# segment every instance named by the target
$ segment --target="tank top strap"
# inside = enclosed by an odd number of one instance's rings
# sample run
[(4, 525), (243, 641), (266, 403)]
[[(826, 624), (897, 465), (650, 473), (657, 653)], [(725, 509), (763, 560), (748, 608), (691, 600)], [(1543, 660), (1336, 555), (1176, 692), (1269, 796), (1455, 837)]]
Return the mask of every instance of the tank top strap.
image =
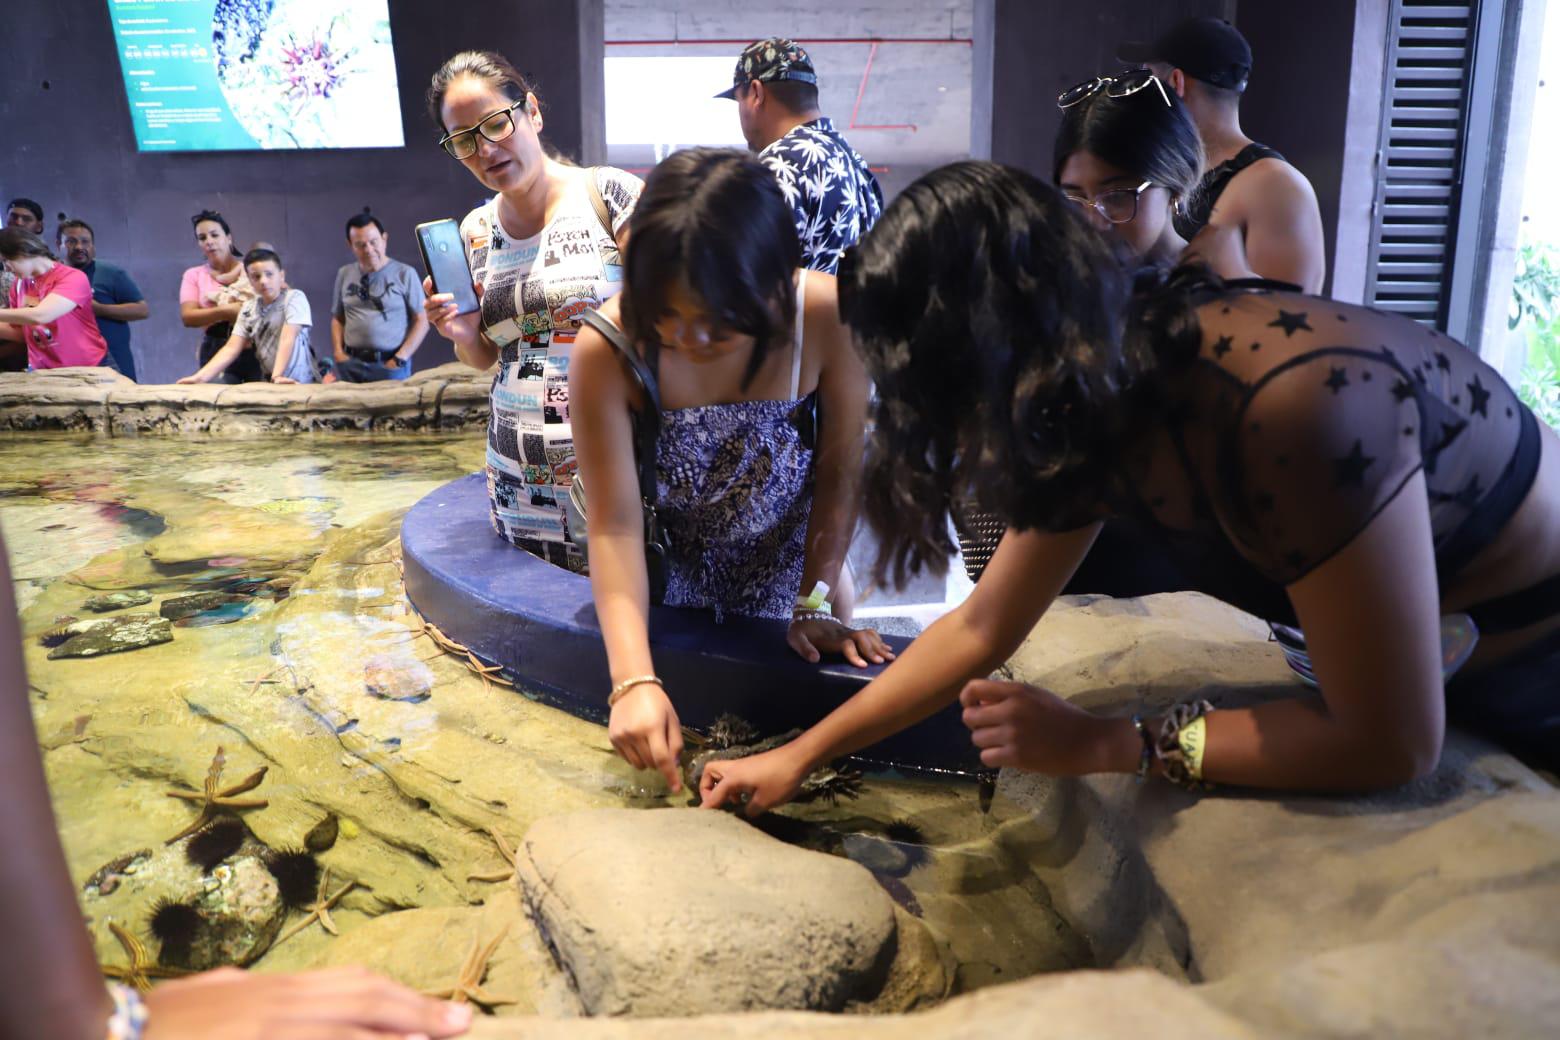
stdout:
[(805, 322), (805, 288), (808, 271), (803, 269), (798, 273), (797, 286), (797, 293), (794, 328), (793, 358), (789, 399), (794, 400), (798, 399), (803, 352), (803, 346)]

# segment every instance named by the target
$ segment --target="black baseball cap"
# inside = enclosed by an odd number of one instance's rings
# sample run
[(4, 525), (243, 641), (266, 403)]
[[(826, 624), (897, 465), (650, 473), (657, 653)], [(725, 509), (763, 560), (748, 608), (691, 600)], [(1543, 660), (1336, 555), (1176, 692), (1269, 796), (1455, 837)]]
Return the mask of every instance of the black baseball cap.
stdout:
[(1210, 16), (1182, 20), (1153, 43), (1132, 42), (1121, 44), (1117, 51), (1117, 60), (1135, 66), (1161, 62), (1181, 69), (1186, 75), (1215, 86), (1239, 92), (1244, 90), (1252, 68), (1252, 52), (1244, 36), (1228, 21)]
[(817, 77), (809, 56), (805, 50), (793, 41), (778, 37), (770, 37), (751, 44), (740, 54), (734, 73), (732, 87), (714, 96), (718, 98), (734, 99), (736, 91), (750, 82), (771, 82), (781, 80), (790, 80), (816, 84)]

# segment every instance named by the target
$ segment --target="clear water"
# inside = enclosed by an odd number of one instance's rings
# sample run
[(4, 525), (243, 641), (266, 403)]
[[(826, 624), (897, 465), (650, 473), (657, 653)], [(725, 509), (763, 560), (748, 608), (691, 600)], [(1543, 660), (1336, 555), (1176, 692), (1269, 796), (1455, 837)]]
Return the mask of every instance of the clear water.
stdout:
[[(125, 962), (108, 921), (129, 926), (157, 953), (146, 922), (159, 881), (142, 874), (83, 889), (108, 864), (146, 849), (153, 854), (196, 817), (199, 806), (167, 792), (200, 788), (218, 746), (225, 750), (221, 787), (269, 767), (254, 796), (269, 804), (240, 812), (254, 836), (272, 848), (297, 847), (327, 815), (341, 820), (335, 845), (320, 857), (336, 878), (358, 882), (333, 913), (344, 937), (378, 915), (414, 907), (459, 907), (491, 900), (505, 884), (471, 879), (501, 865), (486, 827), (516, 841), (540, 815), (580, 808), (676, 804), (655, 779), (634, 772), (612, 753), (604, 731), (486, 680), (425, 636), (400, 591), (397, 536), (400, 515), (426, 492), (481, 465), (482, 437), (328, 435), (242, 440), (105, 439), (31, 435), (0, 441), (0, 514), (22, 615), (34, 713), (71, 869), (104, 963)], [(1087, 962), (1087, 947), (1047, 910), (1027, 871), (988, 837), (995, 827), (972, 786), (871, 779), (857, 800), (787, 809), (776, 836), (854, 858), (876, 868), (889, 892), (926, 922), (956, 960), (960, 990)], [(153, 602), (106, 615), (155, 612), (170, 597), (215, 590), (223, 601), (174, 625), (172, 642), (98, 657), (48, 659), (51, 632), (86, 612), (87, 597), (120, 590), (145, 590)], [(323, 963), (334, 940), (316, 926), (270, 949), (256, 967), (283, 970)]]

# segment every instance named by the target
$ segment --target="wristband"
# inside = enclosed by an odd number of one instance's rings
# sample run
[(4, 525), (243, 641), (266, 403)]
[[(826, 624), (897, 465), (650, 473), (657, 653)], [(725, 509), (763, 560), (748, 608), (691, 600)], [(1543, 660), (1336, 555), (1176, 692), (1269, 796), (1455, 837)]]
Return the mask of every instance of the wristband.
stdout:
[(831, 588), (827, 583), (820, 580), (816, 582), (811, 592), (805, 595), (798, 595), (795, 601), (795, 608), (815, 611), (824, 611), (832, 614), (832, 608), (827, 599)]
[(133, 987), (116, 983), (109, 985), (108, 989), (114, 1002), (114, 1010), (106, 1025), (106, 1040), (141, 1040), (148, 1015), (145, 1005), (140, 995)]
[(1178, 744), (1184, 756), (1187, 774), (1195, 781), (1201, 781), (1203, 773), (1203, 760), (1206, 747), (1206, 716), (1201, 716), (1183, 728), (1178, 735)]
[(664, 689), (664, 685), (658, 677), (653, 675), (644, 675), (623, 680), (614, 686), (607, 699), (607, 704), (609, 708), (615, 705), (617, 701), (633, 688), (640, 685), (653, 684), (660, 686)]

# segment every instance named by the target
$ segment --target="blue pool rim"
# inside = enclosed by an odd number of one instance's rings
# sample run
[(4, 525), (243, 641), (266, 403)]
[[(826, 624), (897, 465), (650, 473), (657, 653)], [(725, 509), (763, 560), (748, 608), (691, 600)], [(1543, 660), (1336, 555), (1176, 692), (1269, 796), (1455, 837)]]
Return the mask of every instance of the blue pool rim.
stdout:
[[(484, 661), (496, 665), (526, 693), (588, 721), (605, 724), (609, 673), (589, 580), (509, 545), (490, 528), (485, 479), (480, 473), (456, 479), (425, 496), (405, 515), (401, 531), (406, 593), (418, 613)], [(861, 688), (882, 669), (856, 669), (838, 659), (811, 666), (786, 646), (782, 622), (730, 617), (718, 625), (710, 612), (655, 606), (649, 619), (655, 668), (665, 682), (683, 724), (700, 731), (725, 712), (739, 715), (767, 734), (809, 726)], [(914, 726), (862, 751), (855, 759), (867, 769), (973, 776), (982, 770), (955, 703)], [(905, 638), (886, 637), (898, 652), (909, 643)]]

